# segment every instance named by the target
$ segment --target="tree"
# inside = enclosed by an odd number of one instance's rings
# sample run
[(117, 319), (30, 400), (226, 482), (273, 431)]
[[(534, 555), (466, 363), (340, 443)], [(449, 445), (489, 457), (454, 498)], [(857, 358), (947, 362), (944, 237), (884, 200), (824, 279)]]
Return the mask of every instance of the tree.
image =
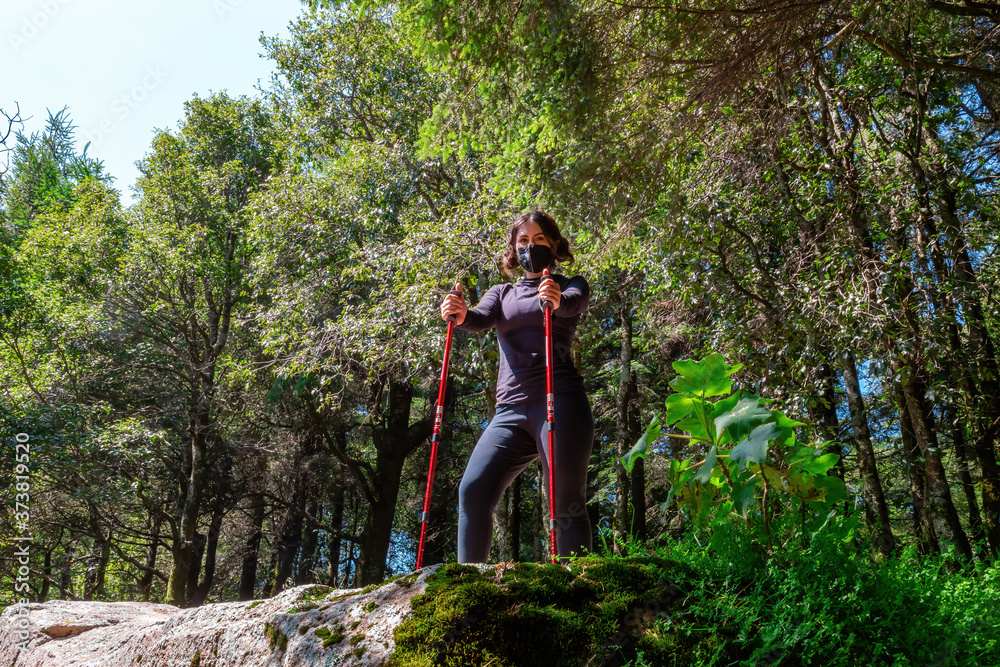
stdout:
[(178, 133), (159, 131), (153, 140), (152, 151), (141, 164), (140, 198), (130, 232), (129, 253), (125, 261), (125, 279), (112, 298), (118, 318), (127, 329), (138, 363), (168, 380), (185, 405), (186, 423), (176, 423), (186, 449), (176, 469), (178, 492), (175, 513), (168, 518), (171, 527), (173, 561), (166, 598), (167, 603), (184, 604), (194, 593), (187, 581), (192, 570), (198, 521), (203, 505), (209, 465), (226, 447), (217, 425), (220, 407), (217, 387), (227, 371), (227, 346), (233, 331), (246, 319), (250, 305), (245, 284), (252, 251), (247, 239), (248, 202), (278, 164), (272, 122), (259, 102), (219, 95), (206, 99), (196, 98), (185, 104), (185, 120)]

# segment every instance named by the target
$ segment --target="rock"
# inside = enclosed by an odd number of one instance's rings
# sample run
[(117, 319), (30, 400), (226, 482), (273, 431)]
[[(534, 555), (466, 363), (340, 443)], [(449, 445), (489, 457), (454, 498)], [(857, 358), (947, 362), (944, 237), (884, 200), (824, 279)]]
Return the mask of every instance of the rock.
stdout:
[(4, 667), (145, 667), (149, 666), (196, 667), (332, 665), (373, 667), (385, 664), (394, 649), (393, 632), (409, 611), (411, 598), (425, 590), (427, 577), (439, 567), (431, 566), (366, 592), (362, 589), (342, 590), (316, 585), (299, 586), (266, 600), (209, 604), (186, 610), (163, 604), (132, 602), (80, 602), (58, 601), (30, 605), (30, 623), (26, 650), (19, 649), (23, 641), (18, 635), (18, 607), (8, 607), (0, 617), (0, 664)]

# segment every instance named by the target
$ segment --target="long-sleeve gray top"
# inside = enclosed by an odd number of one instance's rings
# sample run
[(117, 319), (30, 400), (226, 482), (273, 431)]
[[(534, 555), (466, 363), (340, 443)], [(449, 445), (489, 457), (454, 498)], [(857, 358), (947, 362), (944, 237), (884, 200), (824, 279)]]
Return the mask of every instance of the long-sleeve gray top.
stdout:
[[(514, 284), (506, 283), (491, 287), (476, 307), (469, 309), (460, 329), (476, 333), (496, 325), (501, 355), (497, 386), (497, 405), (511, 405), (527, 401), (545, 400), (546, 386), (544, 316), (539, 304), (537, 291), (541, 278), (524, 278)], [(571, 344), (580, 316), (588, 306), (590, 292), (588, 282), (581, 276), (567, 277), (556, 274), (551, 276), (563, 291), (559, 308), (553, 311), (554, 393), (584, 392), (583, 380), (572, 361)]]

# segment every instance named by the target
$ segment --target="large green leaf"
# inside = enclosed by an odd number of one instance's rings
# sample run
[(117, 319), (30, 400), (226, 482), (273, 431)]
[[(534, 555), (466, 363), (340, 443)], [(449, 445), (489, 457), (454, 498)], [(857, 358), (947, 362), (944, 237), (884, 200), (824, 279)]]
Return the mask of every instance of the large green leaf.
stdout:
[(786, 470), (777, 469), (763, 461), (759, 466), (759, 472), (762, 478), (776, 490), (783, 493), (787, 488), (787, 482), (788, 474)]
[(668, 397), (665, 402), (665, 414), (663, 420), (664, 424), (673, 424), (695, 413), (695, 407), (699, 400), (683, 395), (685, 394), (675, 393)]
[(826, 493), (823, 499), (827, 505), (831, 505), (841, 502), (845, 502), (849, 499), (844, 482), (839, 477), (818, 475), (814, 479), (814, 483), (816, 487), (825, 489)]
[(792, 463), (792, 467), (812, 475), (825, 475), (829, 469), (835, 466), (840, 458), (837, 454), (831, 453), (826, 453), (821, 450), (814, 449), (806, 456), (797, 459)]
[(787, 489), (790, 494), (803, 500), (813, 502), (819, 502), (823, 500), (827, 493), (827, 488), (816, 486), (816, 478), (811, 475), (800, 473), (795, 473), (787, 475)]
[(735, 511), (743, 517), (746, 518), (750, 507), (755, 504), (755, 491), (759, 478), (753, 477), (744, 485), (738, 486), (733, 492), (732, 497)]
[(760, 399), (755, 396), (746, 396), (739, 399), (738, 403), (731, 409), (715, 417), (715, 427), (717, 436), (721, 443), (724, 430), (728, 427), (729, 431), (730, 441), (738, 442), (757, 426), (771, 417), (773, 413), (762, 405)]
[(712, 510), (719, 496), (719, 489), (713, 485), (703, 485), (694, 479), (690, 485), (684, 487), (677, 495), (679, 504), (687, 508), (695, 525), (703, 528), (709, 524)]
[(713, 470), (716, 464), (717, 458), (717, 450), (716, 446), (712, 446), (709, 451), (703, 464), (694, 478), (696, 480), (703, 484), (709, 484)]
[(675, 426), (679, 429), (688, 433), (697, 440), (707, 443), (713, 442), (711, 435), (700, 418), (696, 416), (692, 416), (678, 422)]
[(728, 376), (740, 369), (742, 365), (731, 366), (726, 364), (722, 355), (717, 353), (708, 356), (703, 361), (685, 360), (674, 362), (673, 367), (680, 377), (674, 379), (670, 384), (675, 391), (696, 396), (710, 397), (729, 394), (732, 390), (732, 383)]
[(637, 459), (645, 457), (650, 444), (659, 438), (662, 434), (660, 428), (660, 415), (655, 415), (646, 430), (636, 443), (621, 459), (623, 465), (630, 475)]
[(757, 427), (733, 449), (730, 455), (730, 460), (739, 464), (741, 471), (747, 462), (761, 462), (766, 459), (769, 441), (780, 434), (781, 430), (775, 423), (765, 423)]

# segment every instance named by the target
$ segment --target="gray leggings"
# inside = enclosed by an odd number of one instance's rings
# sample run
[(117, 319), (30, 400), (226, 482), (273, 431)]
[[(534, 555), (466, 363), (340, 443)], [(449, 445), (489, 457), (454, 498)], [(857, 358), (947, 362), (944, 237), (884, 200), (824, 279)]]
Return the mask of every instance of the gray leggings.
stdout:
[[(493, 531), (493, 513), (505, 490), (519, 473), (540, 457), (546, 488), (548, 492), (548, 430), (545, 400), (513, 405), (498, 406), (494, 417), (481, 436), (469, 460), (459, 489), (458, 562), (486, 562), (490, 551)], [(555, 498), (557, 534), (557, 549), (559, 556), (589, 552), (592, 547), (592, 533), (586, 506), (587, 472), (594, 439), (594, 425), (590, 405), (585, 393), (575, 392), (555, 395)], [(549, 508), (545, 507), (544, 512), (548, 527)]]

